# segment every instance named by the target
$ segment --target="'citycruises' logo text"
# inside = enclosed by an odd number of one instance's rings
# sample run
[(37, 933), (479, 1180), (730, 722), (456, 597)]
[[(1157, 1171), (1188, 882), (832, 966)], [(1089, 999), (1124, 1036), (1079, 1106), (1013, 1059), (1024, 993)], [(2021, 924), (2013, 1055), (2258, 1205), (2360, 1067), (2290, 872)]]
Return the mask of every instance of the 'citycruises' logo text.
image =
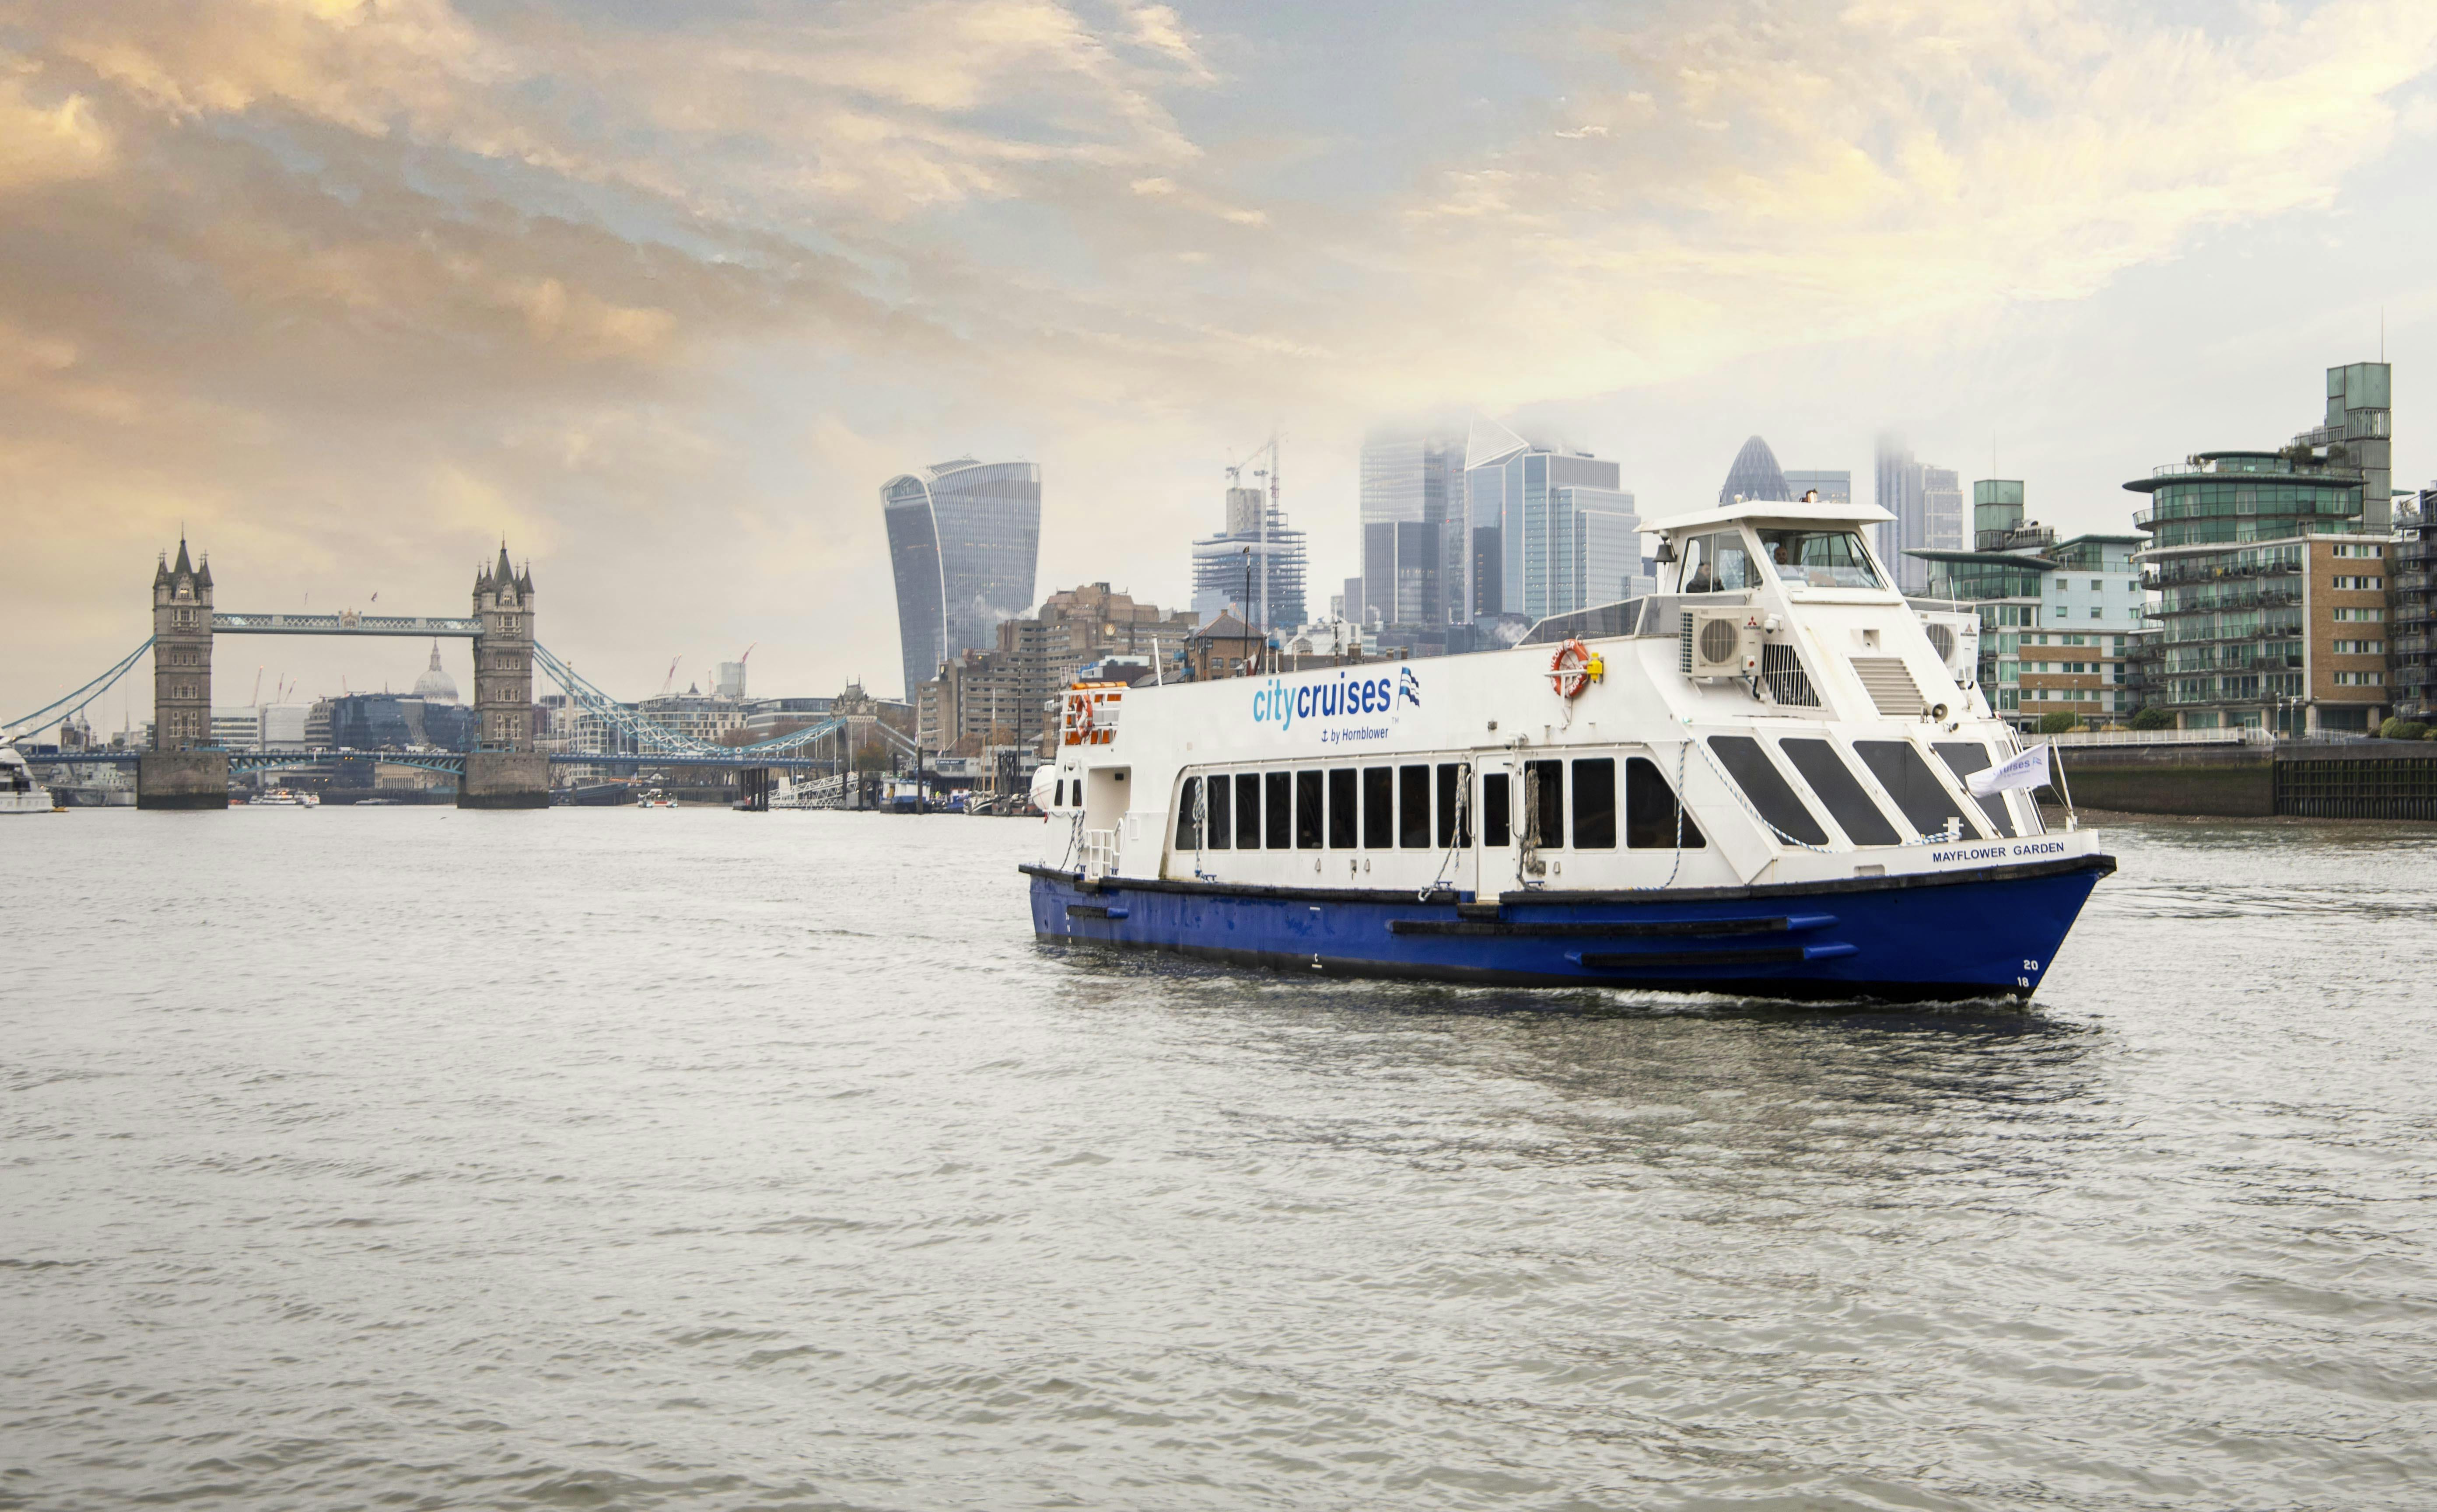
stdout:
[(1307, 722), (1324, 725), (1323, 740), (1383, 737), (1406, 707), (1421, 709), (1420, 679), (1411, 665), (1399, 666), (1397, 677), (1362, 676), (1341, 671), (1334, 679), (1289, 684), (1273, 677), (1254, 692), (1253, 715), (1255, 725), (1276, 724), (1283, 731)]

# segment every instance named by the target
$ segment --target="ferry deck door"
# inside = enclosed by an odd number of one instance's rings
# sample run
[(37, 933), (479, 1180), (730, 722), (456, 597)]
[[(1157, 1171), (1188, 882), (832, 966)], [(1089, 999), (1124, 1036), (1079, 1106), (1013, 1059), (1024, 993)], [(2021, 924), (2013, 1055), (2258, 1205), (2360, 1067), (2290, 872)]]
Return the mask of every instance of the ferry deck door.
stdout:
[[(1132, 810), (1129, 767), (1096, 767), (1089, 769), (1083, 787), (1082, 840), (1086, 870), (1097, 876), (1116, 870), (1121, 853), (1130, 841), (1138, 849), (1145, 840), (1144, 816)], [(1155, 851), (1161, 837), (1156, 828), (1148, 830), (1148, 842)]]
[(1511, 754), (1502, 751), (1478, 754), (1473, 761), (1471, 817), (1472, 858), (1471, 874), (1464, 885), (1484, 902), (1518, 886), (1515, 815), (1520, 800), (1517, 765)]

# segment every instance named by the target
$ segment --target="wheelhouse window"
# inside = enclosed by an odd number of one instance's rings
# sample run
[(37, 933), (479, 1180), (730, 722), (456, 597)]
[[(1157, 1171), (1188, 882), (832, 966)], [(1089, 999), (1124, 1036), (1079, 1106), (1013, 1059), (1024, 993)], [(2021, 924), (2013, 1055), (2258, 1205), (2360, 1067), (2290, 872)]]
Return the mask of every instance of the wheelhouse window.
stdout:
[(1398, 843), (1404, 849), (1428, 849), (1431, 845), (1430, 823), (1430, 768), (1427, 765), (1406, 765), (1397, 769), (1399, 810)]
[(1727, 530), (1691, 537), (1683, 545), (1683, 590), (1687, 593), (1742, 590), (1757, 585), (1748, 552), (1740, 530)]
[(1328, 846), (1333, 849), (1352, 849), (1357, 845), (1359, 833), (1358, 775), (1354, 768), (1337, 768), (1327, 772), (1328, 804)]
[(1873, 589), (1885, 587), (1857, 533), (1850, 530), (1762, 529), (1758, 532), (1770, 569), (1780, 580), (1821, 588), (1851, 588)]

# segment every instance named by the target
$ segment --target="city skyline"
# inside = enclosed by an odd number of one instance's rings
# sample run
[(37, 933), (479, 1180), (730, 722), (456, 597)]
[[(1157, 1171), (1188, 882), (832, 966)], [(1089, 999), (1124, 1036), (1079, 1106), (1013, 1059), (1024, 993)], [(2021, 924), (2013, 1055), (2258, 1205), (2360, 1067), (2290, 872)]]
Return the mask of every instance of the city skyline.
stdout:
[[(708, 661), (754, 642), (763, 687), (832, 688), (900, 663), (874, 485), (924, 456), (1020, 456), (1068, 481), (1043, 515), (1040, 584), (1114, 580), (1161, 604), (1188, 600), (1183, 540), (1207, 532), (1208, 483), (1242, 438), (1282, 425), (1297, 460), (1285, 495), (1322, 582), (1355, 571), (1360, 437), (1380, 417), (1459, 402), (1620, 458), (1646, 519), (1708, 500), (1737, 444), (1755, 431), (1805, 466), (1867, 475), (1872, 433), (1894, 427), (1961, 477), (2028, 476), (2060, 530), (2117, 529), (2116, 483), (2163, 455), (2288, 435), (2288, 374), (2383, 356), (2403, 370), (2397, 486), (2437, 473), (2411, 378), (2437, 331), (2424, 182), (2437, 163), (2437, 17), (2407, 4), (2230, 14), (1855, 11), (1636, 9), (1482, 14), (1428, 6), (1393, 35), (1349, 12), (1248, 19), (1198, 8), (955, 7), (880, 26), (835, 7), (663, 16), (568, 10), (516, 19), (429, 0), (387, 10), (269, 6), (250, 27), (211, 10), (36, 6), (9, 42), (0, 237), (0, 506), (11, 541), (0, 586), (43, 654), (0, 671), (0, 709), (41, 704), (63, 668), (107, 664), (143, 634), (121, 584), (182, 522), (226, 565), (222, 595), (254, 607), (452, 606), (460, 563), (509, 534), (549, 571), (554, 626), (607, 687), (648, 696), (678, 651)], [(345, 647), (300, 647), (291, 676), (335, 692)], [(1786, 85), (1751, 98), (1703, 80), (1766, 76)], [(1554, 29), (1569, 43), (1553, 60), (1517, 43)]]

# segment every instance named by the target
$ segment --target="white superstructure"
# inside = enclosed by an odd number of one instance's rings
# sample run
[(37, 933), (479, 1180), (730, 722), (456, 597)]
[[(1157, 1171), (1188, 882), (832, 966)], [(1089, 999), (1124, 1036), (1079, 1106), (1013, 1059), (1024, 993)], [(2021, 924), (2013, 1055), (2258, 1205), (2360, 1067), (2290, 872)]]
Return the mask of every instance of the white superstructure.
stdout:
[(50, 813), (55, 806), (51, 792), (34, 781), (30, 766), (12, 747), (0, 746), (0, 814)]
[(1154, 687), (1087, 687), (1070, 691), (1057, 760), (1035, 782), (1054, 823), (1051, 865), (1073, 865), (1089, 876), (1197, 881), (1231, 887), (1447, 889), (1487, 897), (1513, 889), (1693, 889), (1885, 876), (2095, 854), (2095, 835), (2047, 832), (2028, 793), (1971, 797), (1964, 779), (2017, 749), (1974, 682), (1979, 624), (1972, 614), (1915, 610), (1865, 543), (1864, 530), (1887, 517), (1867, 503), (1742, 502), (1662, 520), (1658, 593), (1548, 622), (1512, 651)]

